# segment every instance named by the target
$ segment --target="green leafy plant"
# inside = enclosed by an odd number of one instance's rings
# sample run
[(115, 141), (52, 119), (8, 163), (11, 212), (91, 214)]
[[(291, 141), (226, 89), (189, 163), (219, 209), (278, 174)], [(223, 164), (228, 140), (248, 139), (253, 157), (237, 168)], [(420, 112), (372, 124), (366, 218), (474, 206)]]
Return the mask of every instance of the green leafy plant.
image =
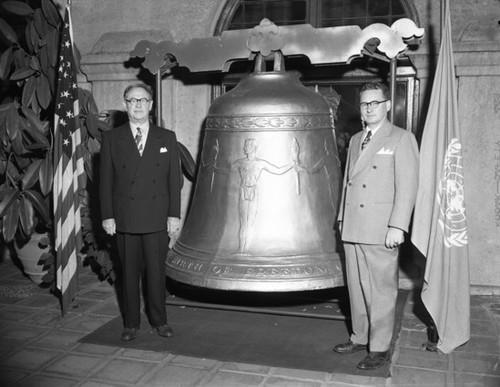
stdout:
[(50, 212), (51, 193), (53, 180), (51, 141), (54, 112), (54, 99), (57, 75), (58, 47), (62, 19), (59, 12), (51, 0), (40, 0), (38, 8), (33, 8), (26, 3), (18, 1), (4, 1), (1, 5), (2, 16), (6, 15), (13, 26), (0, 17), (0, 30), (5, 48), (0, 58), (0, 79), (2, 83), (0, 111), (0, 216), (4, 241), (10, 242), (17, 236), (23, 239), (29, 238), (37, 226), (51, 227), (52, 223)]
[(81, 255), (84, 259), (84, 264), (89, 264), (98, 275), (100, 279), (113, 283), (116, 279), (113, 262), (111, 256), (113, 249), (111, 240), (105, 233), (100, 224), (100, 209), (98, 201), (98, 156), (102, 139), (101, 132), (112, 129), (113, 125), (110, 121), (111, 116), (106, 112), (99, 113), (92, 95), (89, 91), (79, 88), (79, 98), (81, 111), (80, 116), (80, 123), (87, 179), (86, 189), (81, 191), (79, 195), (83, 243)]
[[(29, 2), (13, 1), (3, 1), (0, 6), (0, 48), (3, 52), (0, 57), (0, 78), (1, 82), (0, 97), (0, 220), (4, 242), (11, 242), (15, 237), (25, 242), (35, 230), (46, 231), (52, 229), (52, 215), (51, 211), (53, 175), (52, 146), (52, 130), (54, 123), (54, 109), (57, 75), (59, 40), (63, 22), (59, 12), (52, 0), (34, 0)], [(99, 112), (90, 91), (79, 88), (80, 113), (79, 117), (87, 180), (87, 185), (80, 193), (83, 241), (84, 245), (80, 255), (99, 275), (102, 280), (114, 281), (115, 277), (110, 254), (112, 250), (110, 240), (104, 233), (100, 224), (96, 174), (102, 131), (110, 130), (114, 126), (112, 122), (118, 111)], [(192, 181), (195, 171), (195, 162), (187, 148), (179, 143), (181, 161), (184, 174)], [(40, 258), (39, 265), (43, 265), (44, 269), (50, 269), (43, 282), (54, 283), (54, 254), (45, 254)], [(77, 51), (75, 61), (79, 60)]]
[[(4, 1), (0, 7), (0, 47), (5, 47), (0, 58), (0, 77), (2, 84), (0, 103), (0, 219), (4, 241), (8, 243), (15, 238), (23, 245), (35, 230), (43, 232), (52, 230), (52, 214), (51, 210), (53, 175), (52, 146), (55, 95), (57, 75), (59, 41), (62, 29), (62, 19), (52, 0), (33, 1), (38, 7), (33, 8), (26, 3), (18, 1)], [(95, 256), (102, 265), (100, 277), (109, 278), (112, 273), (111, 261), (94, 233), (98, 230), (90, 224), (98, 209), (88, 207), (89, 190), (95, 190), (93, 161), (100, 148), (101, 132), (112, 127), (104, 120), (100, 120), (97, 108), (91, 93), (79, 88), (80, 113), (79, 117), (88, 185), (81, 190), (82, 231), (84, 246), (80, 256), (91, 258)], [(54, 254), (50, 252), (40, 257), (39, 265), (48, 271), (42, 282), (54, 285)]]

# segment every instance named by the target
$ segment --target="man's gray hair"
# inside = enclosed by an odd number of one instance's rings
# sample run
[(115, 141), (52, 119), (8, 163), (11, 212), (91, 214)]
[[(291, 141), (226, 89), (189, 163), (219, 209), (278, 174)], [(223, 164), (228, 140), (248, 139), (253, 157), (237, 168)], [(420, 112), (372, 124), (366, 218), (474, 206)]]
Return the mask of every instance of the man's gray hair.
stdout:
[(153, 92), (152, 88), (148, 85), (143, 83), (138, 83), (130, 85), (125, 89), (123, 96), (126, 100), (129, 93), (131, 89), (137, 88), (141, 88), (147, 92), (148, 93), (150, 98), (154, 97), (153, 96)]

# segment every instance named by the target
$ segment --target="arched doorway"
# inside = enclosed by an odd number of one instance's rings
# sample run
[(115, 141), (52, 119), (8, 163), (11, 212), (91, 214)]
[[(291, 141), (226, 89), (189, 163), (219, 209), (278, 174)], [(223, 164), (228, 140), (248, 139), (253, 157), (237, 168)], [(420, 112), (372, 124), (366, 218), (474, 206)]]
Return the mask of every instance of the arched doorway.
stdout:
[(265, 17), (271, 20), (277, 25), (310, 24), (316, 28), (349, 25), (358, 25), (363, 28), (372, 23), (382, 23), (390, 25), (396, 20), (405, 17), (412, 20), (419, 26), (419, 18), (412, 1), (406, 0), (228, 0), (217, 23), (214, 33), (216, 37), (226, 30), (251, 28), (257, 24)]
[[(218, 35), (227, 30), (252, 28), (264, 18), (268, 18), (277, 25), (309, 24), (317, 28), (348, 25), (357, 25), (363, 28), (373, 23), (383, 23), (389, 25), (401, 18), (409, 18), (419, 25), (419, 19), (413, 3), (409, 0), (227, 0), (215, 28), (214, 35)], [(361, 129), (357, 99), (357, 90), (362, 83), (368, 80), (388, 81), (390, 67), (388, 62), (367, 57), (355, 59), (349, 65), (321, 66), (312, 66), (306, 57), (286, 58), (285, 69), (300, 72), (302, 83), (326, 95), (333, 89), (341, 96), (336, 122), (336, 129), (341, 159), (345, 154), (350, 137)], [(416, 117), (419, 87), (415, 70), (408, 58), (402, 57), (398, 59), (394, 124), (415, 132), (417, 128), (417, 121)], [(247, 61), (233, 64), (228, 75), (224, 76), (220, 85), (214, 89), (214, 98), (233, 87), (245, 73), (252, 71), (252, 64)]]

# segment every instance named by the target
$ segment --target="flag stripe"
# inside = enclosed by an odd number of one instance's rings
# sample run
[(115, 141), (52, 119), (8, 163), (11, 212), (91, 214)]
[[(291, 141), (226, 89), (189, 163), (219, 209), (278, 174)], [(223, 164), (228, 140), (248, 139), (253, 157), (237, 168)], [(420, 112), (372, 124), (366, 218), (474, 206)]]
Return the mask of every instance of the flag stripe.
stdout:
[(78, 290), (77, 276), (78, 260), (78, 254), (82, 246), (82, 239), (79, 197), (79, 192), (84, 186), (85, 180), (83, 154), (81, 147), (81, 137), (78, 118), (79, 112), (78, 93), (74, 63), (70, 11), (69, 5), (67, 5), (65, 14), (63, 31), (60, 44), (59, 57), (59, 72), (56, 96), (54, 150), (54, 216), (56, 249), (57, 253), (56, 270), (56, 284), (61, 293), (61, 305), (63, 314), (67, 311)]

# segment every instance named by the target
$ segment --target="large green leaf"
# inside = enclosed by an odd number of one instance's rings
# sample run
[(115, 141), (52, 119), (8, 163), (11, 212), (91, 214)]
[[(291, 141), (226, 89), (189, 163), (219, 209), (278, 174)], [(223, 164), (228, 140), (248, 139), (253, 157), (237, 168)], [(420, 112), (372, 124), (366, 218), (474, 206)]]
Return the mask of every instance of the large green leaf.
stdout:
[(52, 157), (46, 157), (42, 162), (39, 171), (39, 176), (40, 186), (42, 194), (46, 195), (52, 190), (53, 180), (53, 172)]
[[(7, 135), (5, 121), (7, 112), (5, 111), (0, 111), (0, 137), (2, 140), (2, 145), (6, 146), (8, 143), (8, 137)], [(3, 153), (5, 151), (3, 147), (0, 147), (1, 152)], [(1, 107), (5, 105), (0, 105), (0, 107)]]
[(13, 51), (13, 57), (15, 65), (17, 69), (28, 68), (29, 68), (29, 57), (26, 52), (22, 47), (18, 47), (17, 49)]
[(101, 145), (100, 147), (101, 142), (97, 139), (91, 138), (89, 138), (87, 142), (87, 147), (89, 151), (92, 155), (97, 153), (101, 153), (100, 152)]
[(40, 38), (43, 39), (47, 34), (47, 22), (43, 14), (41, 9), (36, 9), (34, 13), (34, 17), (33, 17), (35, 28)]
[(8, 137), (4, 128), (4, 125), (0, 126), (0, 138), (1, 144), (5, 147), (10, 151), (10, 148), (8, 147), (9, 143)]
[(47, 109), (50, 104), (52, 99), (49, 82), (47, 77), (42, 73), (37, 77), (36, 88), (36, 93), (37, 99), (40, 105), (43, 109)]
[(46, 23), (47, 27), (47, 32), (44, 36), (40, 38), (40, 41), (39, 46), (42, 47), (46, 46), (47, 42), (47, 37), (49, 32), (48, 28), (51, 27), (47, 24)]
[[(41, 283), (48, 284), (54, 284), (55, 280), (55, 273), (54, 275), (55, 270), (48, 270), (45, 275), (41, 278)], [(44, 265), (44, 269), (45, 271), (45, 267)]]
[(34, 55), (35, 53), (35, 48), (32, 43), (30, 37), (30, 30), (31, 22), (28, 22), (25, 27), (25, 30), (24, 35), (27, 48), (27, 52), (31, 55)]
[(48, 225), (52, 223), (50, 215), (49, 208), (46, 202), (39, 192), (33, 190), (29, 190), (24, 192), (27, 199), (32, 203), (34, 207), (37, 212)]
[(9, 176), (11, 180), (17, 181), (21, 180), (21, 176), (18, 169), (17, 168), (14, 164), (13, 162), (9, 162), (7, 166), (7, 173)]
[(19, 156), (23, 155), (25, 152), (25, 148), (23, 142), (23, 136), (21, 135), (19, 135), (9, 141), (11, 141), (11, 144), (15, 154)]
[(34, 11), (29, 5), (24, 2), (18, 1), (5, 1), (2, 3), (2, 7), (6, 10), (14, 14), (21, 16), (28, 16), (33, 15)]
[(49, 32), (46, 47), (49, 61), (51, 66), (54, 67), (56, 66), (58, 58), (58, 50), (59, 34), (59, 30), (55, 29), (51, 29)]
[(25, 82), (25, 83), (22, 94), (22, 105), (27, 107), (30, 106), (35, 96), (36, 90), (36, 81), (35, 77), (29, 77)]
[(35, 70), (28, 66), (17, 69), (13, 72), (10, 78), (11, 80), (16, 81), (25, 79), (35, 74), (36, 72)]
[(5, 113), (9, 108), (10, 110), (10, 106), (9, 104), (11, 103), (5, 103), (0, 105), (0, 114), (1, 114)]
[(17, 107), (15, 103), (9, 103), (10, 107), (7, 111), (5, 118), (5, 123), (8, 136), (11, 141), (12, 141), (18, 136), (19, 132), (19, 115)]
[(0, 59), (0, 80), (4, 81), (3, 80), (7, 79), (7, 78), (10, 73), (10, 71), (12, 63), (12, 53), (13, 49), (14, 48), (10, 47), (5, 50)]
[(7, 162), (6, 160), (0, 159), (0, 175), (3, 175), (5, 173), (7, 166)]
[(78, 96), (80, 107), (80, 113), (85, 116), (89, 114), (90, 108), (90, 104), (89, 100), (91, 95), (89, 91), (80, 87), (76, 90), (78, 91)]
[(87, 115), (86, 120), (86, 126), (91, 136), (95, 138), (99, 136), (98, 120), (96, 116), (91, 113)]
[[(31, 150), (40, 149), (47, 149), (50, 147), (50, 143), (48, 139), (41, 131), (43, 128), (41, 122), (38, 118), (34, 119), (27, 119), (20, 115), (19, 119), (20, 127), (22, 128), (25, 140), (26, 140), (26, 148)], [(38, 124), (34, 124), (33, 125), (33, 121), (38, 121)], [(38, 129), (34, 126), (40, 125), (40, 129)]]
[(40, 257), (40, 261), (39, 259), (38, 265), (43, 265), (43, 270), (46, 270), (53, 266), (55, 262), (55, 258), (53, 254), (50, 252), (44, 252)]
[(34, 222), (34, 210), (33, 205), (30, 200), (23, 195), (20, 200), (20, 204), (19, 219), (22, 227), (26, 235), (31, 235), (33, 230)]
[(58, 27), (62, 20), (60, 14), (51, 0), (42, 0), (42, 7), (43, 13), (47, 19), (48, 23), (54, 27)]
[(42, 110), (41, 106), (39, 104), (37, 99), (35, 98), (34, 98), (30, 107), (32, 107), (31, 108), (35, 114), (40, 115)]
[(57, 78), (56, 69), (51, 67), (47, 73), (46, 75), (47, 75), (52, 96), (55, 96), (56, 94)]
[(30, 63), (29, 67), (38, 72), (41, 71), (40, 64), (40, 63), (37, 57), (35, 56), (31, 56), (30, 61)]
[(41, 47), (39, 52), (39, 56), (41, 65), (41, 70), (43, 74), (47, 75), (51, 68), (51, 67), (47, 51), (47, 45)]
[(40, 120), (37, 114), (32, 110), (25, 106), (21, 106), (21, 109), (24, 115), (33, 126), (42, 134), (44, 133), (44, 129), (43, 124)]
[(88, 153), (85, 158), (84, 156), (84, 168), (88, 178), (92, 182), (94, 178), (93, 169), (92, 159)]
[(73, 54), (75, 66), (75, 70), (77, 73), (81, 73), (81, 54), (76, 44), (77, 43), (73, 43)]
[[(98, 121), (98, 126), (101, 131), (105, 132), (110, 130), (113, 128), (110, 123), (107, 122), (100, 119)], [(101, 135), (98, 136), (99, 140), (101, 140)]]
[(0, 32), (6, 39), (7, 40), (12, 43), (18, 43), (18, 39), (17, 35), (10, 25), (4, 20), (0, 17)]
[(12, 241), (15, 235), (17, 228), (19, 216), (19, 212), (20, 202), (16, 199), (2, 219), (3, 219), (3, 236), (5, 241), (8, 242)]
[(32, 150), (48, 149), (50, 147), (50, 143), (46, 136), (38, 129), (27, 119), (21, 116), (20, 117), (20, 127), (22, 128), (24, 137), (26, 142), (26, 148)]
[(17, 189), (10, 187), (4, 187), (0, 192), (0, 218), (2, 218), (10, 208), (17, 198), (19, 192)]
[(25, 172), (22, 181), (22, 186), (23, 190), (31, 189), (39, 179), (39, 171), (42, 163), (42, 159), (37, 159), (31, 164), (30, 165)]
[(32, 19), (27, 25), (26, 29), (27, 33), (26, 36), (26, 40), (28, 43), (28, 45), (33, 53), (37, 52), (39, 47), (40, 38), (37, 33), (35, 27), (34, 22)]

